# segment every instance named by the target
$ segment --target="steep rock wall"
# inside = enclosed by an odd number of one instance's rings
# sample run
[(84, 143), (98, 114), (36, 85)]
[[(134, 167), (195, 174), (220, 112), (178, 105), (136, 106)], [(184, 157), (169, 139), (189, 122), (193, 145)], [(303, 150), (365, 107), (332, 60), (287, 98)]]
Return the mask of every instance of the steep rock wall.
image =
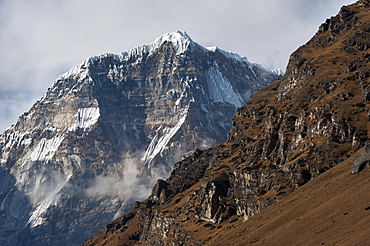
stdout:
[[(103, 230), (84, 245), (119, 245), (120, 241), (128, 245), (137, 244), (153, 245), (158, 240), (163, 245), (186, 243), (204, 245), (214, 236), (223, 236), (219, 233), (232, 229), (233, 220), (245, 221), (327, 170), (349, 157), (368, 142), (369, 134), (369, 115), (368, 88), (369, 80), (368, 39), (370, 18), (368, 1), (360, 1), (352, 5), (343, 7), (338, 15), (327, 20), (311, 40), (292, 54), (284, 77), (253, 95), (246, 105), (238, 109), (234, 118), (228, 139), (225, 143), (196, 154), (176, 164), (171, 176), (165, 181), (159, 181), (152, 194), (145, 202), (139, 204), (130, 214), (147, 212), (150, 216), (145, 219), (135, 221), (136, 224), (149, 224), (154, 220), (171, 226), (165, 228), (153, 226), (136, 230), (137, 240), (118, 240), (126, 235), (126, 231), (111, 230), (108, 237)], [(354, 167), (367, 167), (365, 151)], [(120, 224), (129, 227), (129, 223), (117, 220), (112, 222), (108, 226)], [(177, 230), (167, 230), (171, 227)]]
[(237, 107), (243, 105), (250, 95), (280, 76), (235, 54), (215, 48), (207, 49), (194, 42), (186, 33), (178, 31), (161, 36), (151, 44), (137, 47), (129, 51), (118, 54), (105, 54), (87, 59), (58, 78), (43, 97), (12, 126), (0, 135), (0, 179), (4, 180), (0, 185), (0, 211), (2, 215), (1, 242), (7, 245), (75, 245), (84, 241), (107, 223), (130, 209), (135, 200), (141, 200), (147, 197), (157, 178), (166, 178), (176, 162), (189, 155), (198, 148), (203, 149), (225, 141), (231, 125), (231, 119)]

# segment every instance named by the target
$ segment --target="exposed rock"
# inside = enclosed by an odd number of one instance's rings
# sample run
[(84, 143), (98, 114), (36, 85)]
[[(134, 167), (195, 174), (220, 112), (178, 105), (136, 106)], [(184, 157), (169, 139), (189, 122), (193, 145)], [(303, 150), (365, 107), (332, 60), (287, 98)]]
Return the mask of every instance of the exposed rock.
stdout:
[(355, 174), (361, 171), (370, 166), (370, 144), (367, 144), (362, 151), (360, 155), (356, 156), (355, 160), (352, 162), (351, 167), (352, 173)]
[(160, 204), (165, 203), (166, 200), (169, 196), (170, 195), (168, 189), (167, 191), (168, 184), (167, 182), (160, 179), (161, 180), (158, 180), (154, 187), (151, 195), (154, 201), (158, 201)]
[[(0, 135), (0, 211), (3, 215), (0, 234), (0, 242), (7, 245), (74, 245), (81, 243), (110, 221), (128, 211), (136, 200), (142, 200), (150, 194), (150, 190), (158, 178), (166, 178), (176, 162), (188, 156), (197, 149), (205, 149), (226, 140), (235, 111), (249, 99), (250, 95), (281, 76), (235, 54), (215, 48), (205, 48), (196, 43), (184, 32), (179, 31), (161, 36), (149, 45), (144, 45), (119, 54), (105, 54), (90, 58), (58, 78), (43, 97), (12, 126)], [(188, 180), (190, 174), (183, 177), (184, 181), (179, 189), (165, 188), (172, 180), (159, 182), (151, 200), (145, 204), (149, 208), (157, 203), (164, 203), (176, 192), (187, 189), (194, 182)], [(136, 231), (130, 234), (132, 240), (138, 238)], [(107, 233), (125, 226), (108, 228)]]
[(357, 3), (360, 8), (369, 7), (370, 5), (370, 1), (368, 0), (359, 0)]
[[(299, 188), (354, 154), (368, 143), (369, 99), (368, 101), (369, 66), (366, 41), (367, 29), (370, 22), (370, 8), (363, 8), (362, 2), (343, 7), (338, 15), (326, 21), (311, 40), (292, 54), (284, 77), (254, 94), (248, 102), (236, 112), (228, 138), (226, 142), (185, 159), (176, 165), (171, 175), (166, 181), (166, 190), (172, 191), (170, 196), (150, 208), (148, 219), (134, 221), (140, 225), (149, 223), (148, 221), (163, 221), (159, 227), (145, 227), (138, 242), (147, 245), (154, 245), (154, 239), (161, 241), (162, 245), (170, 245), (181, 230), (183, 243), (191, 242), (203, 245), (214, 243), (229, 230), (233, 230), (235, 223), (251, 220), (255, 215)], [(355, 172), (368, 165), (368, 146), (362, 155), (356, 159), (353, 165)], [(101, 232), (87, 242), (100, 242), (99, 238), (105, 235)], [(169, 223), (175, 227), (177, 232), (163, 228), (163, 224)], [(116, 231), (112, 238), (126, 234)], [(363, 40), (357, 38), (360, 32), (364, 34)], [(350, 40), (359, 40), (358, 45)], [(146, 201), (155, 201), (152, 196)], [(130, 244), (129, 240), (123, 242)]]

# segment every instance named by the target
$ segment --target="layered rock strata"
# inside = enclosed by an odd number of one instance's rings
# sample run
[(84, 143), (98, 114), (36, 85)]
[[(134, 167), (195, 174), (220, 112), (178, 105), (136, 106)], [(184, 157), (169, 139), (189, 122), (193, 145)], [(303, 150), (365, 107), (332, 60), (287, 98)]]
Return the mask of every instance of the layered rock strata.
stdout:
[(45, 96), (0, 136), (0, 245), (74, 245), (81, 243), (110, 221), (130, 209), (134, 200), (142, 200), (150, 194), (150, 190), (156, 179), (167, 177), (174, 164), (197, 149), (204, 149), (226, 140), (231, 124), (231, 119), (238, 107), (242, 106), (252, 93), (272, 82), (278, 75), (233, 53), (214, 48), (205, 48), (196, 43), (183, 31), (162, 35), (150, 45), (144, 45), (119, 54), (105, 54), (87, 59), (58, 78), (48, 90)]
[[(242, 222), (248, 220), (269, 206), (349, 157), (367, 144), (369, 137), (369, 93), (370, 75), (369, 71), (370, 9), (368, 1), (359, 1), (353, 5), (342, 7), (338, 15), (327, 20), (322, 24), (314, 37), (292, 54), (284, 77), (256, 93), (245, 105), (237, 110), (227, 142), (199, 152), (176, 164), (169, 179), (158, 181), (150, 197), (142, 203), (137, 203), (132, 211), (109, 224), (94, 237), (87, 241), (84, 245), (166, 245), (205, 245), (214, 243), (229, 231), (235, 229), (235, 221)], [(368, 166), (368, 146), (353, 164), (354, 172), (360, 171)]]

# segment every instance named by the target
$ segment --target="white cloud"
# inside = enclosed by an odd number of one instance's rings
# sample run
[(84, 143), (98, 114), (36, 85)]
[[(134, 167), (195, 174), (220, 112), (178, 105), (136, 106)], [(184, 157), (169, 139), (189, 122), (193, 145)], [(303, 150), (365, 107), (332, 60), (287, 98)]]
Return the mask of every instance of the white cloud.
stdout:
[(47, 88), (59, 75), (88, 57), (107, 52), (117, 53), (154, 40), (158, 35), (177, 30), (185, 30), (196, 41), (205, 46), (215, 46), (238, 53), (253, 62), (257, 62), (271, 68), (285, 68), (290, 53), (309, 39), (325, 19), (336, 14), (341, 6), (353, 2), (346, 0), (258, 0), (189, 0), (185, 1), (173, 0), (105, 0), (36, 0), (32, 1), (22, 0), (1, 0), (0, 5), (0, 96), (6, 92), (7, 98), (0, 97), (0, 131), (14, 122), (22, 112), (28, 110), (33, 103), (44, 94)]

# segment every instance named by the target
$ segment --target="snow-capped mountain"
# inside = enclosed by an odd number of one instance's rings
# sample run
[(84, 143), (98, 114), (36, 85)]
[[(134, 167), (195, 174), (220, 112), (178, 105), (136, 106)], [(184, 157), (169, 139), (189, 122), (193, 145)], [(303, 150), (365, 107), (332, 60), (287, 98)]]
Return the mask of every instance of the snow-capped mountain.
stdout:
[(130, 245), (209, 245), (213, 246), (236, 245), (369, 245), (370, 237), (370, 181), (370, 72), (370, 0), (360, 0), (350, 5), (343, 6), (337, 15), (326, 20), (311, 39), (292, 53), (284, 76), (254, 94), (248, 102), (235, 113), (227, 141), (206, 150), (197, 150), (189, 157), (176, 163), (169, 178), (158, 180), (147, 200), (136, 202), (132, 210), (108, 224), (93, 237), (85, 242), (82, 246), (101, 245), (109, 246)]
[(77, 245), (95, 233), (105, 224), (129, 209), (134, 201), (146, 198), (157, 178), (166, 178), (175, 163), (198, 148), (203, 149), (225, 141), (231, 126), (231, 120), (237, 108), (243, 105), (253, 93), (280, 77), (279, 73), (270, 71), (236, 54), (215, 48), (204, 48), (192, 40), (185, 32), (178, 31), (158, 37), (152, 44), (139, 46), (129, 51), (118, 54), (105, 54), (89, 58), (58, 78), (39, 101), (0, 136), (0, 245)]

